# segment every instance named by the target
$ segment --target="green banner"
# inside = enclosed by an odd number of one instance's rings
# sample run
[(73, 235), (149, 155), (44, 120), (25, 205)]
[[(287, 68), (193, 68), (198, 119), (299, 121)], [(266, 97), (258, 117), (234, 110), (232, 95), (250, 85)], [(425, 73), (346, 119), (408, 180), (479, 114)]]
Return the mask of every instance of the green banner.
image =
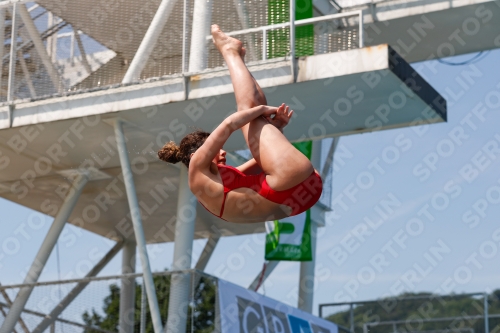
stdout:
[[(309, 210), (301, 214), (279, 221), (267, 222), (266, 227), (267, 231), (266, 240), (265, 260), (312, 261), (311, 242), (311, 225), (310, 212)], [(277, 29), (269, 31), (267, 53), (269, 58), (282, 57), (287, 55), (289, 51), (290, 29)], [(314, 25), (309, 25), (296, 27), (295, 32), (296, 56), (305, 56), (314, 54)], [(290, 0), (268, 0), (268, 24), (275, 24), (289, 21)], [(313, 9), (312, 0), (295, 0), (295, 19), (299, 20), (313, 17)], [(310, 159), (312, 150), (312, 141), (307, 141), (294, 144), (295, 147)]]
[[(268, 32), (268, 39), (267, 58), (285, 57), (289, 51), (289, 46), (290, 34), (289, 27), (285, 29), (273, 29)], [(296, 57), (305, 56), (314, 54), (314, 27), (312, 23), (308, 25), (300, 26), (295, 28), (295, 53)], [(289, 22), (290, 0), (268, 0), (268, 25)], [(313, 17), (313, 7), (312, 0), (295, 0), (295, 20), (301, 20)]]
[[(311, 240), (311, 227), (310, 210), (307, 211), (295, 216), (289, 217), (280, 221), (267, 222), (266, 227), (267, 233), (266, 237), (265, 260), (312, 261)], [(312, 151), (312, 141), (294, 143), (295, 147), (310, 159)]]
[(311, 238), (311, 228), (310, 211), (308, 210), (301, 214), (287, 218), (282, 221), (267, 222), (266, 230), (267, 228), (265, 255), (266, 260), (312, 261)]

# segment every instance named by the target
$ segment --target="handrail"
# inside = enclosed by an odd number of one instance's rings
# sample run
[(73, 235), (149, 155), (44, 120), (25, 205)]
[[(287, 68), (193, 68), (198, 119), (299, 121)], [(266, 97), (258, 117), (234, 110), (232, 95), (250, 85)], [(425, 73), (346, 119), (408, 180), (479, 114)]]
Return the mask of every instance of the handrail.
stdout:
[[(319, 17), (305, 19), (293, 21), (295, 26), (301, 26), (309, 24), (347, 17), (355, 16), (359, 16), (359, 46), (360, 48), (364, 47), (363, 34), (363, 14), (362, 10), (348, 12), (332, 14)], [(246, 34), (248, 33), (261, 32), (263, 33), (263, 53), (262, 51), (263, 60), (266, 60), (266, 56), (265, 47), (267, 44), (267, 31), (276, 29), (280, 29), (285, 28), (291, 25), (290, 22), (282, 22), (284, 23), (275, 24), (241, 30), (232, 31), (225, 34), (231, 36)], [(209, 35), (206, 38), (207, 41), (213, 37)], [(292, 44), (292, 54), (294, 54), (294, 48)]]
[[(40, 282), (27, 284), (24, 284), (0, 285), (0, 290), (14, 289), (33, 286), (33, 287), (53, 285), (66, 284), (84, 282), (111, 280), (126, 278), (138, 278), (143, 276), (143, 273), (128, 273), (130, 274), (113, 275), (109, 276), (95, 277), (88, 277), (72, 279)], [(151, 274), (154, 276), (161, 276), (174, 274), (178, 274), (195, 273), (202, 274), (204, 273), (194, 269), (188, 269), (186, 270), (179, 270), (171, 271), (155, 272)], [(204, 275), (211, 276), (206, 274)]]
[[(99, 327), (86, 325), (76, 322), (62, 318), (58, 317), (59, 318), (55, 318), (55, 321), (61, 323), (71, 325), (82, 328), (87, 329), (93, 330), (98, 332), (107, 333), (115, 333), (112, 331), (106, 330)], [(43, 313), (31, 310), (25, 308), (21, 312), (28, 314), (43, 318), (45, 318), (47, 315)], [(5, 308), (10, 309), (11, 305), (1, 302), (0, 303), (0, 308)]]
[[(332, 14), (319, 17), (304, 19), (295, 21), (295, 26), (300, 26), (318, 22), (341, 18), (345, 17), (356, 16), (356, 15), (362, 17), (362, 10), (357, 10), (359, 11), (355, 11), (349, 12)], [(231, 36), (249, 33), (256, 32), (260, 32), (264, 30), (270, 30), (288, 27), (290, 25), (290, 21), (281, 23), (270, 25), (252, 28), (240, 30), (232, 31), (225, 34)], [(213, 37), (209, 35), (205, 39), (209, 40)]]
[[(458, 317), (462, 320), (481, 319), (485, 317), (482, 315), (465, 315), (461, 314), (453, 317), (447, 317), (427, 318), (423, 319), (423, 322), (432, 322), (449, 321), (456, 320)], [(404, 324), (408, 322), (406, 318), (405, 320), (400, 320), (384, 321), (364, 323), (363, 325), (368, 327), (381, 326), (396, 324)], [(487, 317), (492, 318), (500, 318), (500, 314), (491, 314)]]

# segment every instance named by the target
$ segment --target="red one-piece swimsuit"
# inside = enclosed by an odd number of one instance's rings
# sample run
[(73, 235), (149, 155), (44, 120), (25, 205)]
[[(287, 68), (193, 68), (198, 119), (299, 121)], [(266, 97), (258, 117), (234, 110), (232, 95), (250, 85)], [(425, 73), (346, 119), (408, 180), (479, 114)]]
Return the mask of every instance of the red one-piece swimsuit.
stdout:
[(246, 175), (240, 171), (233, 167), (224, 165), (217, 165), (224, 187), (224, 195), (222, 204), (219, 215), (212, 214), (222, 219), (227, 193), (235, 189), (242, 188), (249, 188), (253, 190), (263, 197), (275, 203), (286, 205), (292, 208), (291, 216), (297, 215), (312, 207), (320, 198), (322, 191), (322, 181), (320, 176), (314, 171), (309, 177), (299, 184), (287, 190), (277, 191), (273, 190), (268, 184), (264, 173), (253, 175)]

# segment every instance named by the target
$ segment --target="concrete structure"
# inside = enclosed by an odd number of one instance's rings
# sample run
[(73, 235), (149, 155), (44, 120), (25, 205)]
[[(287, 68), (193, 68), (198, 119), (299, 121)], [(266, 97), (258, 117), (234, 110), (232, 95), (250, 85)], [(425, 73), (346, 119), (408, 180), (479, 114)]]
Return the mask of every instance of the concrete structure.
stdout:
[[(131, 154), (140, 207), (148, 222), (145, 237), (148, 243), (173, 241), (177, 206), (178, 182), (179, 166), (171, 166), (157, 160), (156, 151), (166, 141), (171, 139), (179, 141), (191, 126), (200, 126), (209, 131), (234, 109), (234, 99), (227, 71), (221, 70), (217, 72), (193, 75), (184, 86), (182, 79), (172, 79), (65, 97), (18, 104), (12, 115), (12, 127), (9, 123), (10, 107), (0, 108), (1, 126), (0, 136), (7, 144), (2, 154), (11, 161), (1, 173), (2, 197), (37, 210), (45, 200), (55, 203), (62, 201), (55, 189), (66, 181), (58, 173), (59, 164), (65, 168), (99, 170), (101, 177), (84, 190), (69, 221), (90, 231), (112, 239), (131, 237), (123, 180), (119, 178), (121, 167), (112, 128), (103, 120), (118, 117), (126, 121), (124, 131)], [(292, 141), (345, 135), (426, 123), (440, 122), (446, 119), (445, 105), (438, 94), (386, 45), (382, 46), (308, 57), (298, 61), (297, 83), (293, 83), (289, 61), (279, 61), (250, 67), (254, 75), (264, 88), (275, 87), (268, 97), (270, 105), (286, 100), (297, 114), (285, 131), (285, 135)], [(263, 225), (232, 225), (213, 216), (198, 206), (194, 238), (206, 238), (217, 228), (223, 236), (250, 233), (263, 229)], [(240, 133), (235, 133), (224, 147), (229, 151), (244, 149), (244, 141)], [(39, 170), (41, 164), (53, 166), (47, 170)], [(412, 91), (411, 84), (416, 84), (422, 89)], [(82, 138), (93, 138), (92, 145)], [(27, 130), (30, 134), (29, 139), (22, 135)]]

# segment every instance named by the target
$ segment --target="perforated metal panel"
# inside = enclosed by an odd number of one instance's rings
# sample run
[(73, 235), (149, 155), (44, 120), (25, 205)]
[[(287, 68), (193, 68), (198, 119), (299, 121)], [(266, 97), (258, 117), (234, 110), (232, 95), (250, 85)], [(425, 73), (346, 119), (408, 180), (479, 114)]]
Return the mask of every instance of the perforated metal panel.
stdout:
[[(112, 87), (120, 85), (160, 4), (160, 0), (153, 0), (144, 2), (122, 1), (105, 2), (96, 0), (74, 1), (41, 0), (36, 2), (17, 3), (17, 19), (13, 20), (13, 3), (0, 6), (0, 34), (4, 39), (4, 48), (0, 51), (3, 61), (0, 78), (0, 102), (13, 101), (21, 99), (37, 99)], [(156, 44), (140, 75), (136, 80), (138, 83), (184, 73), (188, 70), (190, 49), (199, 46), (192, 37), (194, 0), (178, 1), (174, 4)], [(207, 2), (210, 15), (210, 22), (219, 24), (224, 32), (240, 31), (289, 22), (289, 0), (212, 0)], [(358, 17), (331, 20), (302, 25), (297, 21), (295, 44), (295, 56), (303, 56), (351, 49), (359, 46)], [(235, 34), (243, 43), (246, 50), (245, 62), (249, 63), (290, 56), (290, 26), (282, 26), (273, 28)], [(224, 66), (223, 58), (210, 40), (209, 30), (201, 47), (206, 50), (206, 70)]]

